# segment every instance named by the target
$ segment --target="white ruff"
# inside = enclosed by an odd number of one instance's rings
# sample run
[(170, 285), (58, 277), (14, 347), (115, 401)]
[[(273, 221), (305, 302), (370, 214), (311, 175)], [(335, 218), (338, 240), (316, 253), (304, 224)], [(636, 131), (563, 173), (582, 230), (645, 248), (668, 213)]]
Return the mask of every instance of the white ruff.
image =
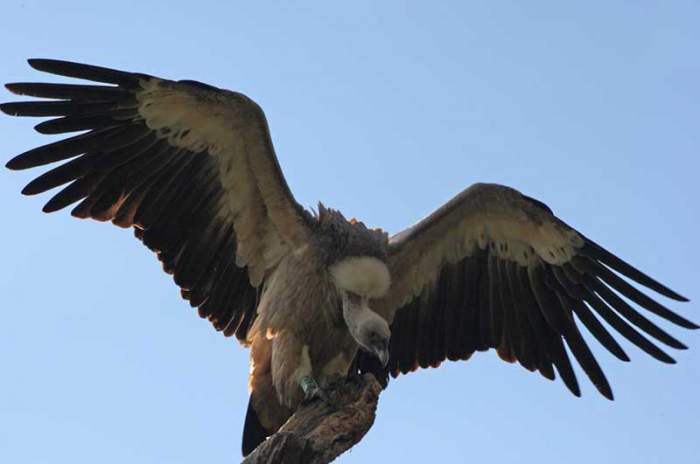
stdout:
[(330, 270), (332, 276), (339, 287), (359, 295), (371, 298), (377, 298), (385, 295), (389, 288), (391, 279), (387, 266), (380, 260), (376, 258), (363, 256), (347, 258), (333, 265)]

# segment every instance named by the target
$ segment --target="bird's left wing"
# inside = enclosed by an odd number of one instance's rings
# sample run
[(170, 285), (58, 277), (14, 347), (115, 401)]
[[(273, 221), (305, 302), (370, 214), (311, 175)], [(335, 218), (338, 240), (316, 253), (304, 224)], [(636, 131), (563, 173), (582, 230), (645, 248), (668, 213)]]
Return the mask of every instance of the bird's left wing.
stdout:
[(265, 116), (257, 104), (244, 95), (192, 81), (172, 81), (146, 75), (57, 60), (35, 59), (28, 61), (37, 70), (111, 85), (20, 83), (5, 86), (16, 94), (53, 99), (49, 101), (12, 102), (0, 105), (2, 112), (17, 116), (57, 117), (37, 124), (36, 131), (47, 134), (82, 133), (20, 154), (7, 163), (9, 169), (26, 169), (71, 159), (30, 182), (22, 192), (31, 196), (67, 184), (43, 208), (50, 213), (80, 201), (72, 211), (75, 217), (109, 221), (122, 227), (133, 227), (138, 238), (159, 256), (167, 273), (172, 273), (185, 298), (226, 335), (236, 334), (242, 342), (255, 312), (257, 286), (285, 254), (307, 243), (311, 216), (294, 200), (276, 159)]
[(581, 335), (576, 318), (612, 354), (626, 362), (629, 358), (593, 312), (623, 336), (656, 359), (669, 363), (675, 362), (632, 326), (673, 348), (684, 349), (684, 345), (658, 327), (624, 300), (623, 296), (647, 310), (682, 327), (697, 329), (695, 324), (669, 310), (628, 283), (618, 273), (664, 296), (681, 301), (686, 299), (626, 263), (562, 222), (545, 205), (510, 188), (491, 184), (477, 184), (466, 190), (424, 220), (390, 239), (389, 265), (393, 279), (388, 295), (372, 304), (392, 325), (389, 371), (393, 376), (423, 367), (436, 366), (444, 360), (468, 359), (474, 352), (496, 348), (501, 358), (510, 362), (517, 361), (529, 370), (537, 370), (548, 379), (554, 379), (554, 366), (570, 390), (578, 396), (580, 390), (565, 349), (564, 342), (588, 376), (603, 395), (612, 399), (612, 391), (599, 365)]

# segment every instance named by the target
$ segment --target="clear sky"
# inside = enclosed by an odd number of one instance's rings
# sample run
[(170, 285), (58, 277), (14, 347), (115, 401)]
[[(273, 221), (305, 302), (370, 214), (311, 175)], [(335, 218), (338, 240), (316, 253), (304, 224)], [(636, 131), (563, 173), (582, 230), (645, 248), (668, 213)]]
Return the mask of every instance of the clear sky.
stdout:
[[(700, 115), (700, 4), (696, 1), (511, 2), (333, 2), (135, 1), (5, 1), (0, 39), (2, 82), (53, 79), (29, 69), (26, 57), (62, 58), (170, 77), (195, 79), (246, 93), (265, 109), (281, 164), (297, 200), (310, 208), (319, 201), (395, 233), (424, 216), (474, 181), (505, 183), (547, 203), (563, 220), (695, 301), (670, 306), (699, 322), (698, 264)], [(0, 309), (0, 463), (237, 463), (247, 396), (247, 351), (197, 317), (155, 259), (129, 232), (104, 224), (75, 220), (65, 212), (47, 216), (39, 211), (46, 198), (22, 198), (18, 192), (35, 174), (0, 170), (1, 236)], [(579, 369), (584, 398), (576, 399), (563, 386), (499, 360), (493, 352), (396, 379), (381, 399), (376, 424), (362, 443), (337, 462), (619, 463), (697, 462), (700, 457), (700, 333), (669, 328), (692, 349), (673, 353), (678, 365), (661, 365), (621, 339), (633, 362), (622, 364), (595, 345), (594, 349), (617, 394), (613, 403), (600, 397)], [(1, 117), (2, 160), (52, 139), (30, 131), (34, 121)]]

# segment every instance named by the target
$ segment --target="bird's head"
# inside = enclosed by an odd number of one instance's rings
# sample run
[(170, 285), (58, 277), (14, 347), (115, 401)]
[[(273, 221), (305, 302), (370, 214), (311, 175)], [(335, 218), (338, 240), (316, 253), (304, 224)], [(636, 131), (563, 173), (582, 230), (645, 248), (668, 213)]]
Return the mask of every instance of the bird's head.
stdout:
[(385, 368), (389, 360), (389, 344), (391, 335), (389, 325), (381, 316), (370, 310), (366, 317), (360, 319), (359, 328), (353, 335), (355, 339), (362, 348), (373, 355), (380, 361), (382, 366)]
[(391, 333), (387, 321), (369, 307), (370, 299), (379, 298), (385, 295), (390, 285), (390, 275), (386, 264), (378, 258), (366, 256), (344, 258), (332, 266), (330, 271), (341, 299), (344, 319), (353, 338), (363, 349), (377, 357), (384, 367), (389, 361), (389, 344)]

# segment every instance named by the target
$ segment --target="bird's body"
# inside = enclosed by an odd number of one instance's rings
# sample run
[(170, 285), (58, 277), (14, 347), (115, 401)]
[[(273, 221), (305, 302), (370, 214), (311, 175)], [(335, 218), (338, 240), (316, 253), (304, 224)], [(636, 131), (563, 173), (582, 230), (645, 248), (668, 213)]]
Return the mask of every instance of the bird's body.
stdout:
[(632, 304), (684, 328), (699, 328), (630, 284), (626, 278), (672, 300), (687, 300), (593, 242), (555, 216), (547, 206), (511, 188), (493, 184), (474, 184), (416, 225), (392, 236), (319, 205), (318, 213), (310, 213), (294, 200), (276, 159), (265, 116), (257, 104), (244, 95), (191, 81), (171, 81), (147, 75), (61, 61), (29, 60), (34, 68), (60, 75), (100, 82), (107, 85), (18, 83), (6, 85), (14, 93), (55, 100), (5, 103), (0, 110), (15, 116), (55, 116), (35, 127), (40, 133), (82, 133), (20, 154), (7, 163), (9, 169), (25, 169), (68, 160), (29, 183), (22, 192), (31, 195), (64, 186), (43, 208), (48, 213), (78, 202), (71, 214), (134, 229), (136, 237), (154, 252), (181, 289), (182, 296), (220, 331), (251, 347), (250, 400), (243, 442), (244, 454), (279, 427), (307, 396), (322, 395), (325, 382), (356, 369), (394, 377), (449, 360), (467, 360), (476, 352), (496, 349), (500, 357), (553, 380), (557, 372), (572, 394), (581, 395), (568, 353), (572, 354), (601, 394), (612, 400), (612, 389), (580, 331), (581, 324), (612, 354), (623, 361), (630, 360), (607, 328), (611, 328), (651, 356), (665, 363), (676, 362), (649, 338), (679, 350), (687, 347), (638, 311)]
[[(339, 369), (345, 373), (350, 362), (354, 356), (357, 345), (345, 327), (338, 296), (329, 275), (319, 271), (321, 267), (316, 265), (319, 258), (317, 250), (306, 248), (285, 258), (264, 285), (258, 309), (258, 317), (249, 332), (248, 338), (251, 344), (251, 366), (250, 379), (251, 401), (255, 411), (263, 411), (257, 415), (265, 429), (273, 431), (280, 427), (304, 397), (298, 383), (305, 376), (312, 376), (323, 383), (327, 374), (337, 374)], [(288, 313), (297, 314), (292, 324), (287, 323)], [(335, 372), (329, 372), (335, 364)], [(337, 363), (338, 358), (345, 362)]]
[[(251, 345), (251, 362), (250, 383), (252, 407), (258, 412), (259, 421), (268, 432), (277, 430), (297, 407), (304, 396), (299, 384), (303, 377), (312, 377), (322, 385), (347, 374), (359, 346), (348, 329), (343, 310), (342, 296), (328, 263), (345, 265), (352, 274), (367, 270), (357, 268), (367, 261), (383, 266), (381, 257), (358, 253), (375, 253), (385, 251), (387, 240), (382, 233), (371, 233), (360, 223), (351, 224), (335, 212), (321, 208), (318, 224), (323, 239), (303, 247), (284, 257), (263, 284), (257, 310), (258, 316), (248, 332), (248, 341)], [(368, 272), (370, 286), (386, 286), (384, 274), (378, 275)], [(339, 242), (350, 245), (350, 249), (339, 246)]]

